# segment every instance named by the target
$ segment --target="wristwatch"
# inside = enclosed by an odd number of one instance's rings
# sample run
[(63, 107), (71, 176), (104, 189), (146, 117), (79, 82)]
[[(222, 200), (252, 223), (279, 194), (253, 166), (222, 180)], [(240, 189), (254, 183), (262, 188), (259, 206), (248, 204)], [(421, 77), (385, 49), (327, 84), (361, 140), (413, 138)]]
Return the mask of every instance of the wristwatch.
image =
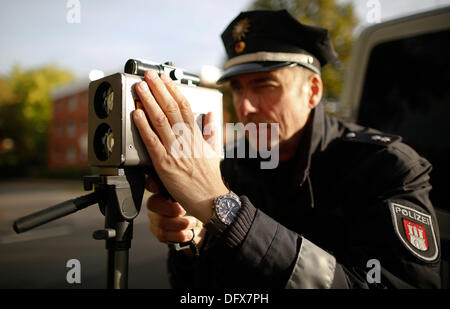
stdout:
[(239, 197), (234, 193), (231, 190), (230, 193), (216, 197), (213, 202), (213, 214), (209, 222), (205, 226), (206, 230), (210, 232), (214, 235), (219, 236), (235, 219), (241, 206), (241, 202)]

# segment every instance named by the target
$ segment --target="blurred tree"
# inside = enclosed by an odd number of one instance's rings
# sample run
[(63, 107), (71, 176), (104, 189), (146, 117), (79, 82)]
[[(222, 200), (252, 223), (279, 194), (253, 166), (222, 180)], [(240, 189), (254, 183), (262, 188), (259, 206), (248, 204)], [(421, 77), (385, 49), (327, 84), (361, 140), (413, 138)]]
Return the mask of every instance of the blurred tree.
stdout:
[(31, 167), (40, 167), (45, 166), (46, 162), (48, 131), (48, 127), (52, 112), (50, 93), (55, 87), (73, 81), (73, 74), (67, 71), (50, 65), (42, 68), (24, 71), (19, 66), (15, 66), (9, 76), (0, 79), (0, 177), (25, 175)]

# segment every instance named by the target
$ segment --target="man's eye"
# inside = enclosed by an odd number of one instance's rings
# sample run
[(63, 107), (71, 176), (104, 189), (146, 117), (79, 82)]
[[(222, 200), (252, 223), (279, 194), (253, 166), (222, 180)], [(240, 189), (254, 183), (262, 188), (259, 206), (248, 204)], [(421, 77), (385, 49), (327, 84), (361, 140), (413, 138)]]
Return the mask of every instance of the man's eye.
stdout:
[(238, 86), (235, 86), (231, 85), (230, 87), (232, 91), (232, 92), (237, 93), (241, 91), (242, 87)]
[(256, 86), (256, 88), (262, 90), (267, 90), (274, 89), (277, 87), (273, 84), (260, 84)]

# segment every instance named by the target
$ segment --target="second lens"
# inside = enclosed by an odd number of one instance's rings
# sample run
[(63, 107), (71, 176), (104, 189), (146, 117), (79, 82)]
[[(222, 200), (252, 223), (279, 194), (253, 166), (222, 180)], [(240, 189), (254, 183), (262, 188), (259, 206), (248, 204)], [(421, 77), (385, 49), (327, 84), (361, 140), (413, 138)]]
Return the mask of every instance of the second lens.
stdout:
[(96, 129), (93, 142), (94, 150), (96, 155), (99, 160), (104, 161), (108, 159), (112, 155), (114, 148), (114, 142), (115, 142), (113, 133), (111, 128), (108, 124), (103, 123)]

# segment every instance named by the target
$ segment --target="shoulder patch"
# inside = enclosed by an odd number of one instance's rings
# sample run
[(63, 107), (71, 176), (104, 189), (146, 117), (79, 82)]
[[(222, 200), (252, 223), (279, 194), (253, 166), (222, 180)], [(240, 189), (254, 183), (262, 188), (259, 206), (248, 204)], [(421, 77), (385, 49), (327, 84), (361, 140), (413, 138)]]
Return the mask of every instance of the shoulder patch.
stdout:
[(401, 136), (388, 134), (384, 133), (374, 133), (364, 132), (350, 131), (342, 136), (344, 141), (358, 142), (365, 143), (380, 145), (385, 146), (389, 145), (397, 141), (401, 141)]
[(438, 257), (439, 253), (434, 223), (431, 216), (424, 212), (393, 202), (388, 202), (395, 231), (400, 240), (407, 249), (420, 259), (427, 262), (432, 262)]

